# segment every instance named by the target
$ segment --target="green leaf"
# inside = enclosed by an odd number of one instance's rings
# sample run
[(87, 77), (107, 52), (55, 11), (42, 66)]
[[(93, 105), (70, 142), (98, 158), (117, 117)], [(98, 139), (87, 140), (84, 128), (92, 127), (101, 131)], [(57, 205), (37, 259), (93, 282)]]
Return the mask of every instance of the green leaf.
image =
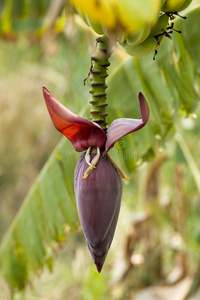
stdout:
[(200, 12), (200, 6), (198, 5), (190, 11), (187, 15), (187, 19), (184, 23), (181, 19), (178, 19), (176, 23), (178, 27), (178, 29), (182, 31), (182, 36), (185, 47), (187, 50), (195, 66), (196, 71), (199, 75), (200, 73), (200, 58), (199, 43), (200, 45), (199, 36), (199, 26), (200, 22), (199, 18)]
[(180, 147), (185, 159), (187, 162), (192, 174), (198, 190), (200, 194), (200, 188), (199, 184), (200, 180), (200, 172), (192, 155), (183, 137), (179, 134), (177, 134), (176, 139), (179, 146)]
[[(20, 210), (14, 220), (9, 230), (5, 236), (0, 249), (0, 257), (1, 269), (11, 286), (21, 289), (30, 280), (31, 272), (38, 270), (46, 264), (49, 268), (49, 260), (56, 247), (58, 247), (65, 241), (68, 230), (73, 230), (77, 227), (78, 221), (75, 204), (74, 193), (72, 193), (73, 185), (73, 174), (76, 162), (76, 155), (72, 155), (73, 148), (66, 138), (62, 139), (55, 151), (51, 155), (27, 196)], [(62, 162), (67, 158), (67, 162)]]
[(39, 29), (42, 29), (43, 27), (44, 18), (52, 2), (48, 0), (17, 0), (19, 1), (11, 0), (3, 0), (0, 4), (0, 22), (1, 32), (3, 35), (12, 36), (18, 33), (29, 32), (34, 32)]

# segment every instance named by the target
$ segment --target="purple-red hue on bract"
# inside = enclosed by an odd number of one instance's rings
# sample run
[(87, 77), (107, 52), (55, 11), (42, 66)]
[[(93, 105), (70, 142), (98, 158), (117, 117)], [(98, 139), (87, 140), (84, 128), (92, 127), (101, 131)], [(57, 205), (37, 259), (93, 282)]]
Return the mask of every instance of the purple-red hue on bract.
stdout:
[(69, 110), (53, 97), (51, 93), (43, 86), (43, 93), (44, 97), (50, 116), (55, 127), (59, 131), (69, 139), (73, 145), (76, 151), (81, 152), (88, 149), (90, 145), (91, 146), (95, 146), (101, 149), (105, 149), (104, 155), (112, 148), (117, 140), (126, 135), (140, 129), (147, 123), (149, 116), (149, 108), (146, 100), (143, 94), (139, 92), (139, 97), (138, 95), (140, 105), (141, 115), (138, 119), (131, 119), (123, 118), (114, 120), (111, 124), (108, 130), (107, 136), (103, 129), (96, 123), (80, 117), (73, 113)]
[[(82, 178), (88, 166), (85, 160), (85, 156), (83, 153), (78, 161), (75, 171), (74, 183), (76, 200), (77, 207), (81, 223), (88, 246), (97, 269), (100, 272), (111, 244), (114, 234), (118, 218), (121, 200), (122, 190), (122, 182), (120, 176), (107, 155), (100, 159), (95, 169), (91, 173), (87, 179)], [(90, 156), (93, 157), (94, 153)]]
[[(100, 272), (113, 239), (114, 234), (118, 218), (120, 208), (122, 191), (122, 182), (119, 174), (108, 157), (107, 153), (114, 145), (117, 140), (130, 133), (141, 129), (147, 123), (149, 116), (149, 108), (146, 100), (141, 92), (138, 97), (140, 105), (141, 115), (138, 119), (130, 119), (124, 118), (114, 120), (111, 124), (106, 135), (105, 131), (96, 123), (80, 117), (74, 114), (55, 99), (47, 89), (43, 86), (43, 95), (51, 118), (55, 127), (71, 141), (76, 151), (80, 152), (86, 150), (91, 146), (95, 146), (101, 149), (101, 156), (96, 166), (87, 178), (83, 178), (85, 172), (88, 166), (85, 160), (85, 153), (82, 154), (77, 163), (75, 171), (74, 185), (76, 198), (77, 207), (81, 223), (88, 247), (98, 271)], [(95, 153), (90, 153), (91, 161)]]
[(74, 114), (54, 98), (50, 92), (43, 86), (43, 91), (44, 97), (50, 116), (55, 127), (59, 131), (69, 139), (73, 145), (76, 151), (81, 152), (88, 149), (88, 147), (92, 145), (96, 146), (100, 148), (104, 147), (106, 139), (106, 134), (97, 123), (91, 122)]
[(146, 100), (143, 94), (140, 92), (138, 97), (139, 99), (141, 113), (141, 117), (138, 119), (122, 118), (114, 120), (111, 124), (108, 131), (107, 136), (107, 140), (105, 146), (105, 152), (106, 154), (109, 150), (109, 149), (113, 147), (116, 141), (128, 134), (138, 130), (142, 128), (147, 122), (149, 117), (149, 108)]

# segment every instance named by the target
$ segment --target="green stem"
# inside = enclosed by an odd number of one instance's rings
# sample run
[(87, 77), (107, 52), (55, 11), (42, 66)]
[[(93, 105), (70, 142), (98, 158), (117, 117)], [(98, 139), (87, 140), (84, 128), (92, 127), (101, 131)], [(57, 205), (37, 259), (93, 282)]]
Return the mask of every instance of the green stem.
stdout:
[(99, 124), (104, 131), (107, 132), (107, 127), (106, 116), (107, 118), (106, 106), (108, 105), (106, 102), (107, 97), (106, 90), (107, 86), (105, 82), (107, 76), (108, 76), (107, 72), (107, 68), (110, 64), (108, 60), (111, 54), (108, 48), (108, 38), (105, 36), (101, 36), (96, 39), (97, 43), (97, 49), (95, 53), (91, 58), (91, 68), (89, 73), (91, 85), (90, 93), (92, 94), (92, 99), (89, 101), (92, 106), (92, 108), (90, 112), (92, 116), (91, 120)]

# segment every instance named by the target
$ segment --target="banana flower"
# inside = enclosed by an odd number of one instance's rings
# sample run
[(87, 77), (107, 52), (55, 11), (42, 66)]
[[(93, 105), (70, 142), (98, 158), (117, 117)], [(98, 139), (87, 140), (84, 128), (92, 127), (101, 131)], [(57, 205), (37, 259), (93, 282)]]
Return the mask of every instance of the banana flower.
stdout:
[(43, 93), (47, 108), (53, 123), (57, 130), (67, 137), (73, 145), (75, 150), (79, 152), (86, 151), (80, 157), (76, 166), (74, 178), (74, 185), (77, 207), (80, 220), (87, 244), (97, 269), (100, 273), (113, 238), (119, 214), (122, 194), (122, 183), (121, 176), (127, 179), (124, 173), (109, 155), (108, 152), (114, 145), (117, 140), (126, 135), (142, 128), (147, 123), (149, 116), (149, 108), (146, 99), (141, 92), (138, 97), (140, 105), (141, 115), (138, 119), (133, 119), (123, 118), (114, 120), (111, 124), (107, 133), (96, 123), (80, 117), (73, 113), (56, 100), (47, 89), (43, 86)]

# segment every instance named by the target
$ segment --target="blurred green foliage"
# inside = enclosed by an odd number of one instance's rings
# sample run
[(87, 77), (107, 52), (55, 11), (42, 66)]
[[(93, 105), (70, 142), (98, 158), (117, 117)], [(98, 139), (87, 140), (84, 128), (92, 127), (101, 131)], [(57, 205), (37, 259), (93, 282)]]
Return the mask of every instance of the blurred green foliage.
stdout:
[[(0, 59), (1, 67), (0, 71), (1, 83), (1, 130), (2, 142), (0, 146), (1, 160), (1, 174), (0, 178), (1, 186), (1, 208), (0, 213), (2, 222), (1, 227), (1, 238), (6, 226), (7, 227), (16, 211), (19, 207), (30, 185), (35, 177), (50, 154), (50, 151), (59, 139), (60, 135), (55, 132), (46, 113), (41, 91), (43, 85), (47, 85), (52, 91), (58, 91), (57, 94), (61, 101), (69, 106), (73, 111), (79, 111), (86, 101), (87, 88), (83, 89), (83, 79), (90, 64), (87, 54), (87, 44), (83, 36), (79, 34), (79, 40), (84, 46), (81, 52), (77, 46), (68, 39), (63, 36), (59, 37), (59, 46), (57, 54), (53, 56), (46, 55), (43, 51), (39, 42), (31, 43), (23, 37), (18, 43), (6, 43), (1, 40), (0, 51)], [(78, 60), (73, 55), (73, 59), (68, 59), (72, 52), (77, 54)], [(70, 85), (68, 80), (72, 78), (76, 83), (76, 85)], [(81, 67), (77, 68), (81, 61)], [(74, 101), (69, 100), (73, 97)], [(2, 158), (6, 156), (6, 160)]]
[[(119, 117), (138, 117), (139, 112), (137, 98), (138, 91), (143, 91), (149, 102), (151, 111), (150, 123), (143, 130), (123, 139), (111, 150), (111, 154), (130, 175), (130, 182), (124, 185), (123, 202), (115, 238), (102, 274), (96, 273), (82, 235), (74, 208), (73, 183), (73, 170), (78, 156), (65, 138), (56, 146), (60, 136), (52, 126), (42, 98), (41, 86), (46, 85), (57, 98), (73, 111), (87, 117), (88, 86), (84, 88), (83, 81), (90, 67), (87, 38), (69, 20), (63, 33), (50, 39), (33, 39), (22, 34), (18, 36), (18, 41), (13, 43), (0, 42), (1, 111), (0, 118), (2, 133), (0, 148), (0, 237), (10, 228), (1, 245), (1, 268), (8, 279), (16, 300), (47, 299), (132, 299), (137, 290), (146, 286), (166, 282), (169, 274), (177, 267), (183, 277), (191, 273), (198, 284), (199, 275), (196, 269), (199, 259), (200, 228), (199, 224), (200, 202), (198, 180), (200, 165), (199, 156), (200, 142), (198, 138), (200, 113), (198, 104), (199, 96), (199, 42), (197, 38), (199, 25), (199, 8), (192, 12), (187, 21), (178, 19), (177, 24), (183, 35), (173, 34), (173, 41), (166, 40), (159, 52), (154, 63), (152, 55), (139, 59), (128, 58), (120, 64), (113, 56), (108, 89), (109, 109), (109, 121)], [(0, 282), (0, 299), (9, 299), (10, 292), (2, 278)], [(41, 17), (44, 3), (36, 0), (37, 13), (33, 16)], [(0, 7), (2, 13), (4, 3), (9, 11), (10, 1), (3, 1)], [(19, 293), (15, 288), (22, 288), (28, 282), (25, 293)], [(195, 167), (195, 173), (191, 163), (191, 156)], [(26, 199), (21, 207), (22, 200), (27, 193)], [(28, 194), (28, 188), (36, 180)], [(13, 218), (21, 205), (17, 217)], [(24, 18), (29, 15), (23, 10)], [(14, 17), (21, 16), (21, 10)], [(44, 164), (42, 172), (36, 177)], [(31, 271), (36, 271), (36, 278)], [(179, 137), (184, 138), (182, 144)]]

